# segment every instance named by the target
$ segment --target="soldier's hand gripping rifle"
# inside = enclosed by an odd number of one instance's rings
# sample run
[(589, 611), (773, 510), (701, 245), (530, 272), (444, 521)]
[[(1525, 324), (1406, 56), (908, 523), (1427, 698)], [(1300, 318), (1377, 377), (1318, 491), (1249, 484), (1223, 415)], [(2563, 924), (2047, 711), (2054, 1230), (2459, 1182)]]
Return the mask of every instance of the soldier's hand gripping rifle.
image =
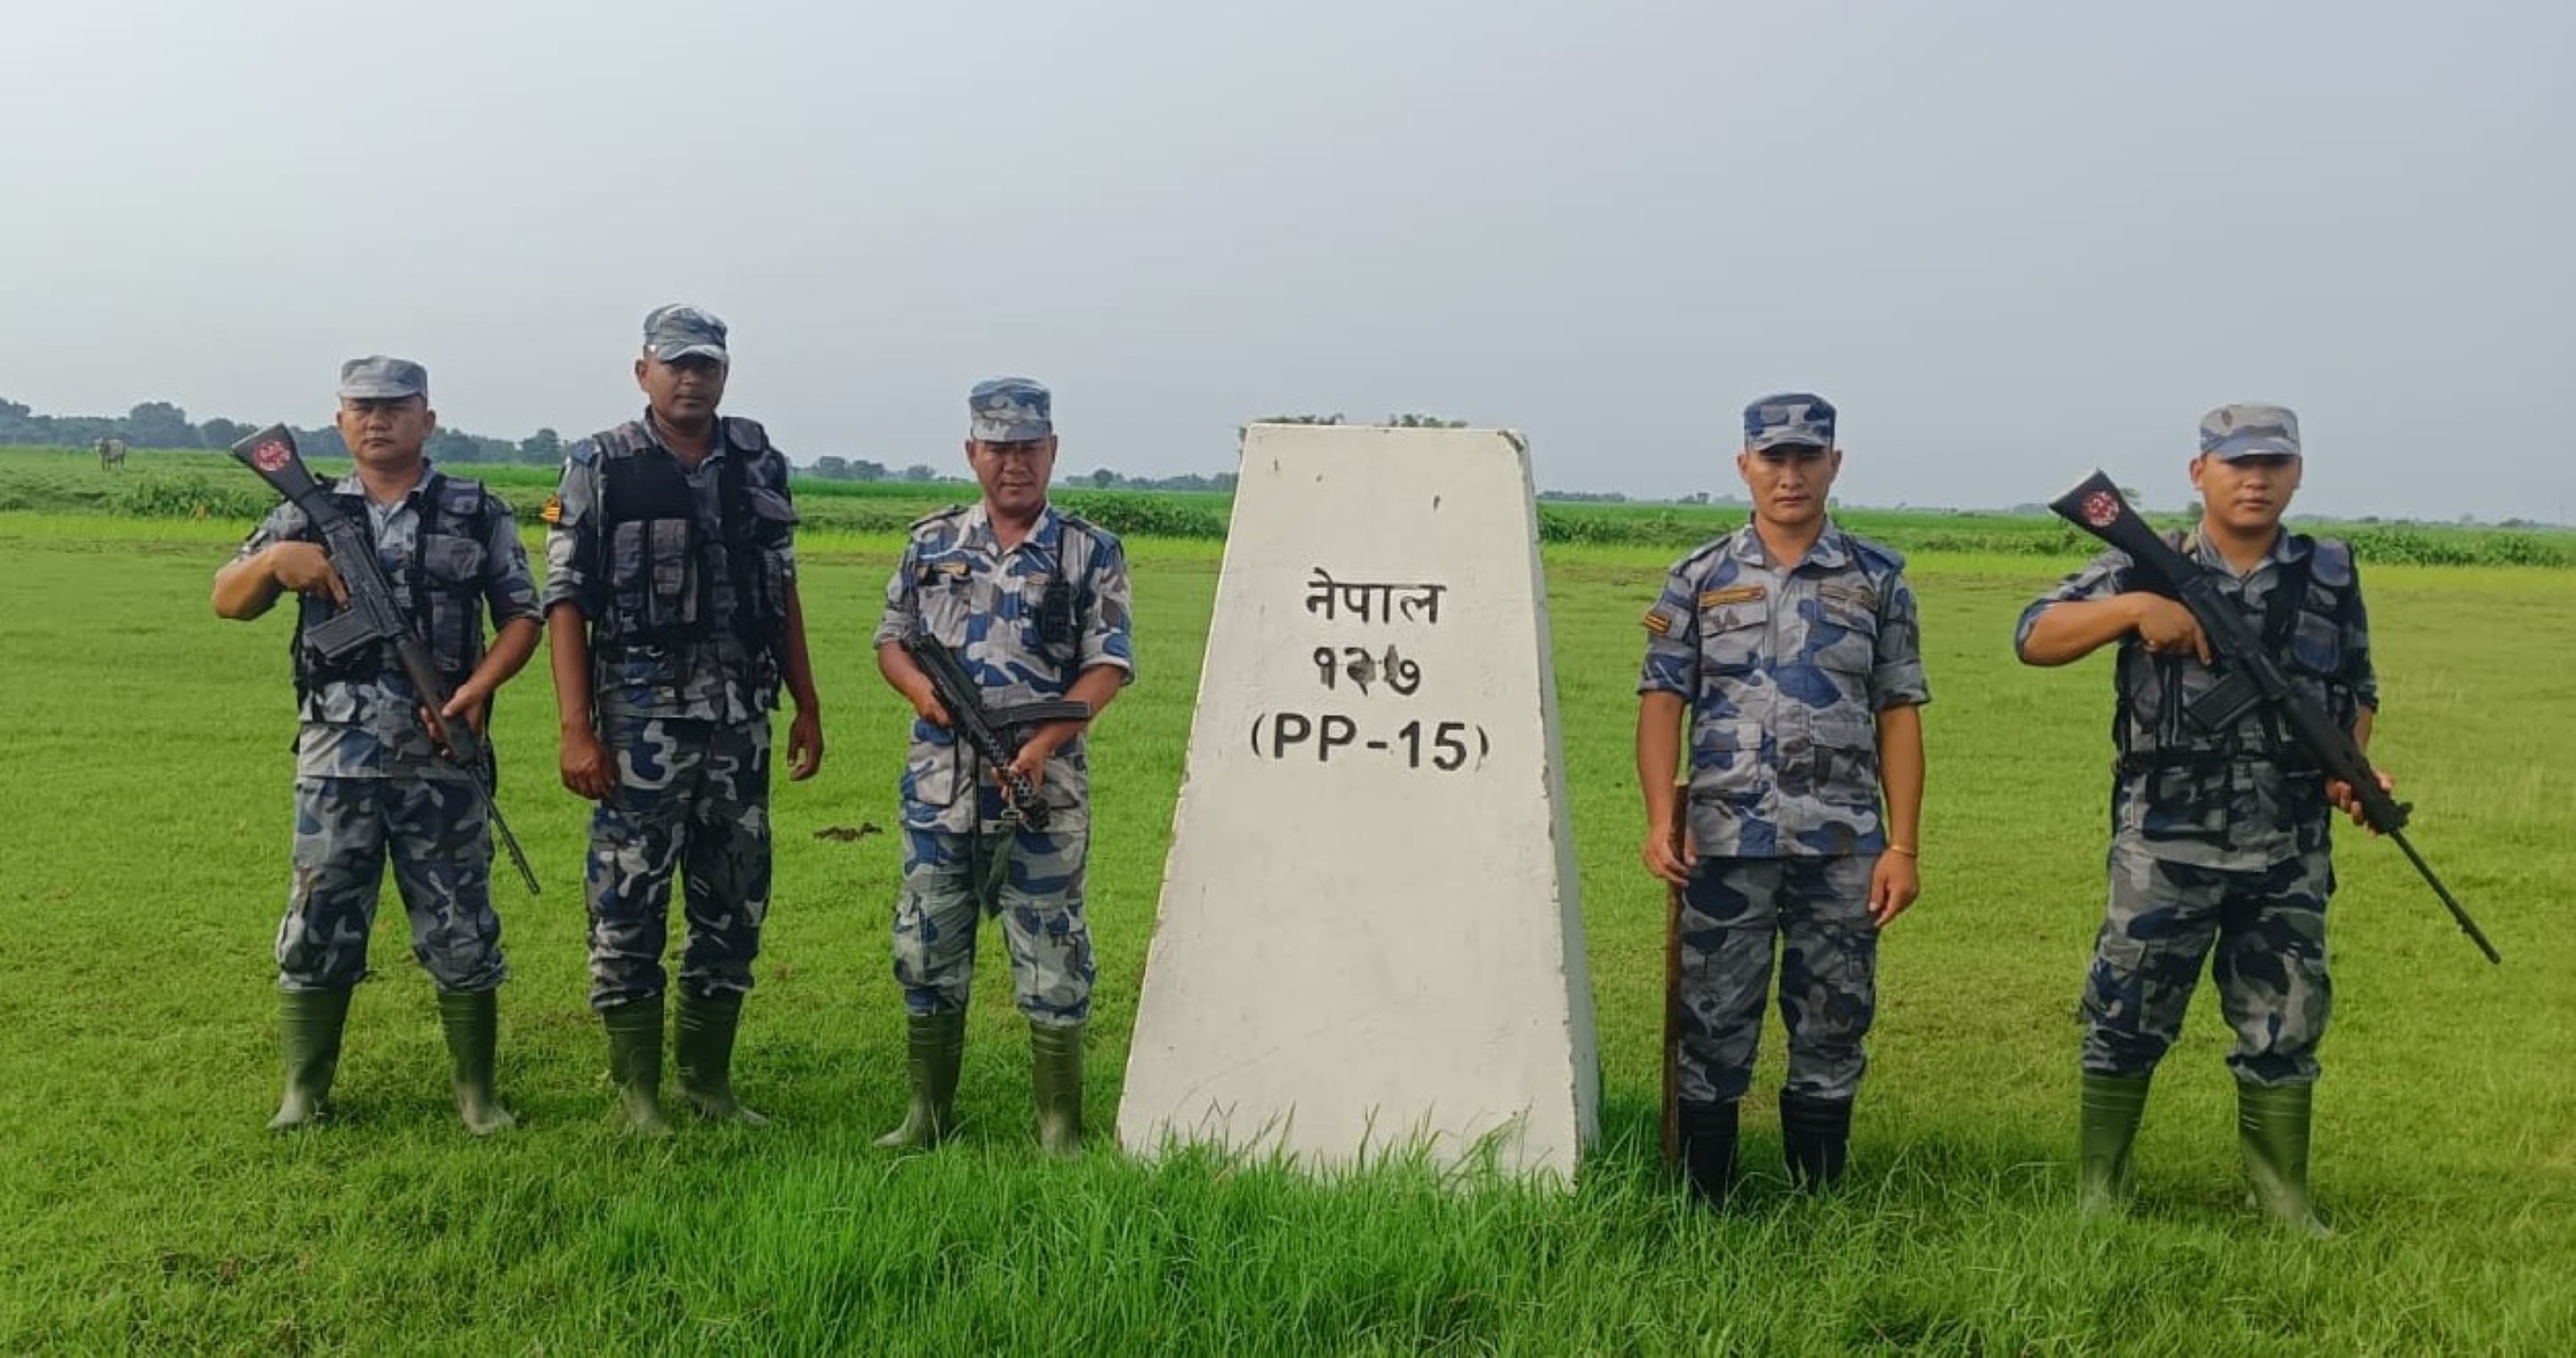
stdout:
[(2137, 515), (2108, 477), (2099, 471), (2050, 504), (2052, 511), (2133, 559), (2153, 591), (2174, 599), (2188, 609), (2209, 643), (2220, 683), (2187, 707), (2187, 717), (2205, 731), (2222, 731), (2259, 706), (2268, 708), (2327, 778), (2347, 784), (2359, 802), (2367, 827), (2393, 840), (2441, 900), (2460, 927), (2492, 964), (2501, 960), (2491, 943), (2403, 833), (2412, 807), (2391, 797), (2349, 733), (2300, 694), (2254, 624), (2217, 591), (2214, 577), (2179, 552)]
[(1033, 783), (1013, 766), (1032, 727), (1057, 720), (1088, 720), (1092, 713), (1088, 703), (1070, 700), (1045, 701), (993, 708), (983, 703), (981, 691), (953, 653), (934, 637), (917, 629), (902, 639), (902, 646), (929, 679), (940, 703), (949, 716), (951, 727), (998, 775), (1012, 821), (1030, 831), (1045, 831), (1049, 821), (1049, 809)]
[[(934, 637), (917, 628), (900, 642), (931, 682), (938, 701), (948, 714), (951, 728), (994, 771), (1001, 784), (1008, 816), (1018, 828), (1043, 833), (1050, 823), (1050, 810), (1033, 782), (1017, 770), (1015, 763), (1032, 727), (1055, 720), (1086, 720), (1092, 715), (1089, 704), (1071, 700), (1043, 701), (998, 708), (985, 705), (979, 688), (953, 653)], [(1007, 875), (1014, 834), (988, 850), (989, 860), (979, 887), (979, 899), (986, 911), (999, 912), (1001, 887)]]
[(230, 453), (305, 513), (323, 536), (325, 552), (349, 596), (338, 612), (304, 631), (303, 644), (326, 660), (337, 661), (371, 648), (389, 648), (423, 704), (428, 731), (448, 757), (469, 771), (468, 780), (531, 895), (540, 891), (536, 877), (492, 796), (493, 770), (487, 744), (470, 730), (454, 731), (440, 714), (451, 695), (441, 679), (430, 650), (405, 618), (364, 526), (345, 512), (299, 457), (291, 432), (284, 425), (271, 425), (231, 445)]

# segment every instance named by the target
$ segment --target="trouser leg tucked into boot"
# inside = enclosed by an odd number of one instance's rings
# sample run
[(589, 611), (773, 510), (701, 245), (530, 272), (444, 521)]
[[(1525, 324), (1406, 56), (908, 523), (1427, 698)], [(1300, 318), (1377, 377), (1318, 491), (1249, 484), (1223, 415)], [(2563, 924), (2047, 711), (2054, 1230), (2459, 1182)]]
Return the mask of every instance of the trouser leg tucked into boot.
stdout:
[(1831, 1189), (1840, 1181), (1846, 1162), (1852, 1106), (1851, 1100), (1831, 1100), (1785, 1091), (1779, 1100), (1785, 1161), (1793, 1186), (1810, 1192)]
[(905, 1119), (897, 1128), (877, 1139), (876, 1146), (889, 1149), (924, 1149), (946, 1140), (956, 1129), (954, 1101), (961, 1068), (966, 1024), (964, 1010), (910, 1015), (907, 1020), (907, 1065), (911, 1096)]
[(668, 1136), (671, 1130), (661, 1113), (658, 1100), (661, 1073), (664, 1002), (659, 994), (606, 1007), (600, 1010), (608, 1039), (611, 1078), (618, 1090), (625, 1130), (648, 1136)]
[(2085, 1216), (2124, 1211), (2130, 1196), (2132, 1180), (2131, 1153), (2149, 1091), (2149, 1076), (2115, 1076), (2086, 1072), (2082, 1077), (2080, 1124), (2079, 1205)]
[(1053, 1026), (1031, 1023), (1033, 1084), (1035, 1090), (1040, 1142), (1046, 1153), (1062, 1160), (1080, 1155), (1082, 1135), (1082, 1082), (1081, 1069), (1083, 1025)]
[(335, 1075), (351, 990), (280, 991), (280, 1024), (285, 1077), (282, 1101), (268, 1128), (280, 1131), (311, 1124), (322, 1116)]
[(688, 1103), (704, 1118), (755, 1127), (765, 1125), (767, 1118), (739, 1104), (730, 1082), (730, 1066), (744, 997), (739, 991), (702, 997), (684, 991), (680, 997), (676, 1049), (681, 1090)]
[(1681, 1162), (1691, 1195), (1712, 1208), (1723, 1207), (1736, 1182), (1740, 1105), (1734, 1101), (1705, 1103), (1681, 1102), (1677, 1115)]
[(442, 1025), (452, 1060), (452, 1086), (456, 1104), (466, 1129), (475, 1136), (486, 1135), (515, 1125), (515, 1119), (500, 1102), (495, 1086), (497, 1035), (497, 993), (489, 990), (476, 992), (441, 991), (437, 996)]
[(2331, 1232), (2314, 1214), (2307, 1187), (2313, 1085), (2266, 1087), (2239, 1082), (2239, 1145), (2257, 1204), (2280, 1225), (2303, 1234), (2323, 1236)]

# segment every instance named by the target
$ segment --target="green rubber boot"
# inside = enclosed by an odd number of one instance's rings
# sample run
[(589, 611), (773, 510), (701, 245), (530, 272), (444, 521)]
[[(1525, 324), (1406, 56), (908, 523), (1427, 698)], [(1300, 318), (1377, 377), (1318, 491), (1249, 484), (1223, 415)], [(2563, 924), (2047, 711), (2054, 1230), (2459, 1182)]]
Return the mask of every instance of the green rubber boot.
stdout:
[(502, 1104), (495, 1089), (497, 1033), (497, 993), (493, 991), (470, 992), (439, 992), (438, 1007), (453, 1065), (452, 1086), (457, 1107), (468, 1133), (481, 1137), (515, 1126), (515, 1119)]
[(2142, 1119), (2151, 1077), (2102, 1075), (2088, 1072), (2083, 1075), (2080, 1123), (2079, 1206), (2085, 1216), (2113, 1215), (2126, 1211), (2132, 1185), (2131, 1152)]
[(1032, 1063), (1040, 1143), (1048, 1156), (1068, 1160), (1080, 1157), (1082, 1136), (1082, 1081), (1081, 1070), (1083, 1025), (1055, 1026), (1031, 1023)]
[(1808, 1193), (1829, 1192), (1840, 1184), (1846, 1166), (1853, 1108), (1853, 1100), (1820, 1098), (1783, 1089), (1779, 1103), (1785, 1166), (1793, 1187)]
[(335, 1072), (352, 991), (343, 989), (280, 992), (280, 1024), (284, 1061), (285, 1085), (281, 1103), (268, 1128), (275, 1132), (310, 1125), (322, 1119)]
[(663, 999), (657, 995), (607, 1007), (600, 1011), (608, 1037), (611, 1080), (618, 1088), (625, 1129), (638, 1135), (666, 1138), (672, 1130), (663, 1117), (658, 1100), (662, 1062)]
[(2313, 1212), (2307, 1183), (2313, 1085), (2265, 1087), (2239, 1082), (2239, 1146), (2257, 1205), (2279, 1224), (2299, 1234), (2321, 1237), (2332, 1234)]
[(739, 1103), (731, 1086), (730, 1065), (744, 997), (739, 991), (701, 998), (683, 991), (680, 999), (676, 1041), (677, 1067), (683, 1096), (702, 1118), (754, 1127), (764, 1126), (768, 1119)]
[(963, 1010), (907, 1017), (907, 1066), (912, 1096), (902, 1125), (877, 1139), (874, 1145), (888, 1149), (927, 1149), (947, 1139), (957, 1129), (953, 1103), (959, 1081), (965, 1037), (966, 1015)]

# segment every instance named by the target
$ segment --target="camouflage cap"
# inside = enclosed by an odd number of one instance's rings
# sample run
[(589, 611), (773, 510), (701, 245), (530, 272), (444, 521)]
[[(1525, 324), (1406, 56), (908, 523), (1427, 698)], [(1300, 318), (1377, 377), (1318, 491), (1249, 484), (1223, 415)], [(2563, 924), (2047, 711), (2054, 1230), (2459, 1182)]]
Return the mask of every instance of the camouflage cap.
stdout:
[(2227, 460), (2249, 455), (2301, 455), (2297, 418), (2293, 411), (2277, 405), (2239, 403), (2221, 406), (2204, 415), (2200, 424), (2200, 451)]
[(674, 303), (657, 307), (645, 317), (643, 331), (644, 347), (663, 362), (674, 362), (685, 357), (702, 356), (720, 363), (730, 363), (726, 346), (728, 331), (724, 322), (708, 310), (692, 305)]
[(412, 361), (380, 355), (347, 360), (341, 367), (337, 396), (342, 399), (357, 400), (397, 399), (416, 396), (427, 397), (427, 381), (425, 367)]
[(1836, 410), (1826, 399), (1812, 394), (1789, 392), (1764, 396), (1747, 406), (1743, 415), (1747, 451), (1760, 451), (1778, 446), (1797, 445), (1827, 448), (1834, 446)]
[(970, 392), (970, 437), (976, 441), (997, 443), (1029, 441), (1044, 438), (1052, 434), (1051, 393), (1043, 384), (1023, 377), (1001, 377), (979, 383)]

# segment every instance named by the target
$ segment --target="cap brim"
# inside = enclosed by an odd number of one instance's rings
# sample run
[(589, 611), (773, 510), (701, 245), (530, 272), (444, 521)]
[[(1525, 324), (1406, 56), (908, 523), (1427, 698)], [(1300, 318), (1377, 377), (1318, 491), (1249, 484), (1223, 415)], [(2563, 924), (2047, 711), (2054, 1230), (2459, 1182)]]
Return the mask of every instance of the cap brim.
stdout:
[(336, 393), (340, 399), (361, 400), (398, 399), (426, 395), (422, 389), (401, 384), (366, 382), (342, 384)]
[(1748, 450), (1758, 452), (1780, 447), (1803, 447), (1827, 450), (1832, 446), (1829, 440), (1820, 439), (1811, 433), (1800, 431), (1781, 431), (1757, 436), (1748, 440), (1746, 445)]
[(1035, 441), (1051, 435), (1051, 423), (1040, 421), (990, 421), (978, 419), (970, 424), (970, 437), (978, 442), (1003, 443)]
[(671, 344), (653, 346), (653, 352), (656, 358), (665, 363), (674, 362), (690, 357), (705, 357), (717, 362), (729, 364), (729, 354), (723, 346), (709, 343)]
[(2206, 451), (2222, 460), (2233, 460), (2241, 457), (2263, 455), (2297, 457), (2301, 452), (2294, 442), (2274, 436), (2227, 438)]

